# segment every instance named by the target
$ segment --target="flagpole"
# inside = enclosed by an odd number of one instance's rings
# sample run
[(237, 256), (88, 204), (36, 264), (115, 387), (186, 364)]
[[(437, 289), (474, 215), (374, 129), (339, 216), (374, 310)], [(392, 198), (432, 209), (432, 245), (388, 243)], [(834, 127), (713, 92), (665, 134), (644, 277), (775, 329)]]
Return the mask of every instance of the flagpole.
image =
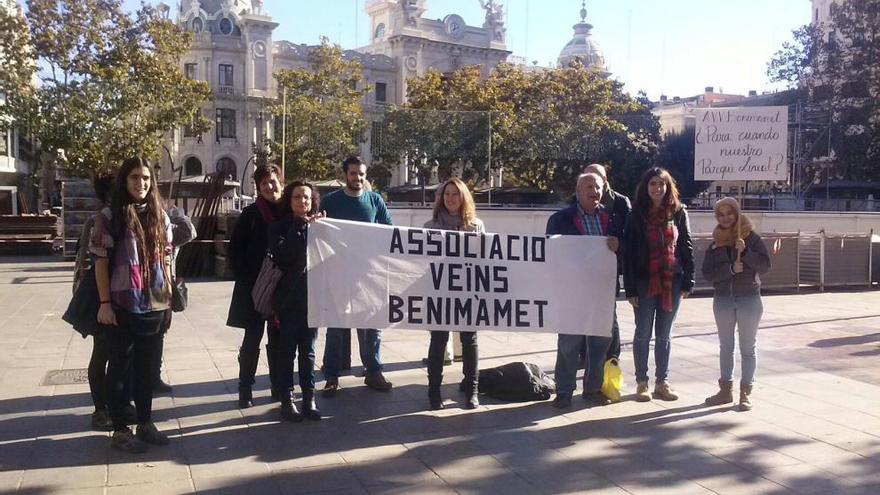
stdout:
[(286, 95), (287, 89), (285, 85), (283, 88), (283, 96), (282, 127), (282, 146), (281, 169), (282, 175), (281, 179), (282, 184), (286, 182), (285, 168), (286, 160)]

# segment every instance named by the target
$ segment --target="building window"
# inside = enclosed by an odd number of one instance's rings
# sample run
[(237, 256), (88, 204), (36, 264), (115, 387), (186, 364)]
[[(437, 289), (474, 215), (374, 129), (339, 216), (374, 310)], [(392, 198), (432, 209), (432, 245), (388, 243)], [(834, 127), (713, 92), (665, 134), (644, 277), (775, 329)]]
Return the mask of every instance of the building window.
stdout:
[(234, 180), (237, 176), (237, 168), (235, 163), (232, 159), (228, 157), (223, 158), (219, 159), (216, 166), (216, 171), (224, 173), (225, 178), (230, 180)]
[(189, 157), (186, 161), (184, 167), (184, 176), (194, 176), (202, 174), (202, 163), (198, 158), (194, 157)]
[(202, 17), (196, 17), (192, 20), (191, 27), (192, 31), (197, 34), (202, 32), (204, 28), (204, 21), (200, 18)]
[(375, 82), (375, 99), (376, 103), (387, 103), (387, 84), (383, 82)]
[(197, 80), (197, 63), (185, 63), (185, 75), (186, 79), (191, 80)]
[(217, 136), (218, 140), (221, 138), (236, 138), (236, 134), (235, 109), (221, 109), (216, 110), (216, 122)]
[(381, 38), (385, 35), (386, 31), (386, 27), (384, 23), (379, 23), (375, 29), (374, 38), (377, 39)]
[(222, 34), (227, 35), (231, 35), (233, 31), (234, 26), (232, 22), (228, 17), (225, 17), (220, 20), (219, 25), (219, 29)]
[(381, 149), (382, 131), (382, 123), (373, 121), (371, 125), (370, 145), (371, 155), (375, 156), (380, 153)]
[(4, 129), (0, 128), (0, 156), (12, 156), (11, 149), (11, 129)]
[(221, 94), (232, 94), (234, 85), (233, 80), (233, 65), (229, 64), (219, 64), (219, 85)]

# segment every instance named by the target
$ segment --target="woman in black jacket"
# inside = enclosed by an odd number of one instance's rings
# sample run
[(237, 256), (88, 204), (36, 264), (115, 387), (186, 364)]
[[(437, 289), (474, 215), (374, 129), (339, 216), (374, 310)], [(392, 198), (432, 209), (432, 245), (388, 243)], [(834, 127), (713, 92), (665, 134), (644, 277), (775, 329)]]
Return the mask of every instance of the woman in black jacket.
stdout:
[[(260, 345), (266, 322), (254, 308), (251, 293), (267, 251), (267, 236), (268, 226), (280, 219), (279, 202), (282, 194), (281, 171), (276, 165), (260, 166), (254, 172), (253, 177), (259, 193), (256, 202), (243, 210), (231, 236), (228, 249), (228, 258), (235, 280), (232, 298), (228, 314), (227, 325), (245, 330), (238, 358), (240, 368), (239, 375), (239, 395), (238, 404), (241, 409), (253, 406), (252, 390), (259, 359)], [(267, 359), (269, 364), (273, 398), (279, 395), (274, 374), (274, 337), (277, 332), (272, 330), (270, 321), (270, 328), (268, 332)]]
[[(277, 364), (276, 379), (281, 391), (281, 418), (286, 421), (301, 421), (304, 416), (313, 420), (321, 420), (321, 415), (314, 401), (315, 344), (317, 336), (317, 328), (308, 328), (307, 261), (307, 236), (309, 222), (316, 218), (319, 203), (318, 190), (311, 184), (299, 181), (295, 181), (285, 187), (281, 201), (283, 219), (269, 227), (269, 244), (276, 265), (284, 272), (276, 287), (273, 299), (275, 312), (280, 321), (280, 330), (277, 345)], [(299, 381), (302, 392), (302, 415), (293, 403), (291, 391), (293, 387), (293, 363), (298, 351)]]
[[(633, 351), (637, 385), (636, 400), (649, 401), (653, 398), (664, 400), (677, 400), (678, 396), (672, 391), (667, 380), (671, 346), (670, 334), (681, 299), (688, 296), (694, 285), (693, 245), (690, 234), (687, 211), (680, 202), (675, 181), (664, 168), (652, 167), (643, 174), (637, 187), (633, 210), (628, 219), (624, 234), (624, 281), (626, 296), (634, 309), (636, 326), (633, 344)], [(655, 332), (655, 387), (652, 395), (648, 393), (648, 363), (651, 336)]]

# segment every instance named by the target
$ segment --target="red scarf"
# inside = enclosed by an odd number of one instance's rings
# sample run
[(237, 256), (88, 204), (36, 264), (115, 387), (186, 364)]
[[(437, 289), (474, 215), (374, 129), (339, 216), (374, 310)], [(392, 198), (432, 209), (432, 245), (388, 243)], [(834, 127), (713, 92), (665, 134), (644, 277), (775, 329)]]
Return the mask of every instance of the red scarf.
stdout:
[(275, 205), (274, 205), (261, 196), (259, 196), (255, 202), (260, 212), (263, 219), (266, 223), (268, 225), (275, 223), (278, 219), (277, 211)]
[(674, 276), (675, 256), (675, 250), (678, 234), (673, 218), (665, 209), (652, 209), (648, 216), (646, 224), (646, 231), (649, 255), (649, 277), (648, 296), (661, 296), (661, 302), (663, 311), (669, 312), (673, 310), (672, 284)]

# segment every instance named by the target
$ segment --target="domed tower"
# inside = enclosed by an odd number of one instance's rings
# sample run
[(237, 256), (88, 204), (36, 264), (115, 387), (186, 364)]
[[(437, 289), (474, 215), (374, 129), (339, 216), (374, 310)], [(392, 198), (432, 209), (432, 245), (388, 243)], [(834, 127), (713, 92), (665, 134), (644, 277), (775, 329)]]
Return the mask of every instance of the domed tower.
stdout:
[(591, 37), (592, 24), (586, 22), (587, 11), (585, 5), (585, 1), (582, 1), (582, 8), (580, 12), (581, 21), (573, 26), (574, 32), (573, 38), (565, 45), (560, 54), (558, 60), (558, 65), (562, 67), (567, 67), (574, 59), (579, 59), (585, 67), (590, 68), (606, 73), (605, 59), (598, 45)]

